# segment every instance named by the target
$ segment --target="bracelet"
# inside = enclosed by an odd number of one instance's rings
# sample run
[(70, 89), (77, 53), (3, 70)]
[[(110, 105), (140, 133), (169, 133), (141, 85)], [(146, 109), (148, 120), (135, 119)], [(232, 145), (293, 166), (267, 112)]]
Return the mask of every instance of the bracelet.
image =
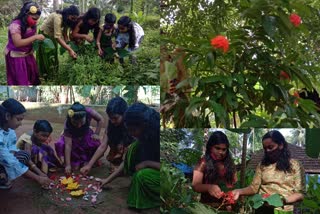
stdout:
[(33, 163), (30, 168), (32, 168), (32, 169), (36, 167), (35, 163), (34, 165)]

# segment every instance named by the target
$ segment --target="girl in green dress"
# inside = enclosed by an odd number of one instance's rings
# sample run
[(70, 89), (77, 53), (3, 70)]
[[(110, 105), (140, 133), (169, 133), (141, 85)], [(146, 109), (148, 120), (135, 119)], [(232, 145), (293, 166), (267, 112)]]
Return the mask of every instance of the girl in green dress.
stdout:
[(124, 115), (124, 122), (129, 134), (137, 140), (130, 145), (123, 161), (117, 170), (113, 172), (110, 176), (100, 182), (102, 186), (109, 183), (123, 172), (128, 175), (132, 176), (132, 181), (129, 192), (127, 202), (128, 206), (133, 208), (142, 209), (152, 208), (160, 206), (160, 129), (160, 114), (151, 108), (142, 103), (136, 103), (128, 108)]

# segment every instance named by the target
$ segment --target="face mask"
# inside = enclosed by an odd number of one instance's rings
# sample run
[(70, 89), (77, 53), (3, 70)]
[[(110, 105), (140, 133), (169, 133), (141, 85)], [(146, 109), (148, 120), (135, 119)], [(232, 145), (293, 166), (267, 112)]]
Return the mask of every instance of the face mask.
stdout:
[(35, 26), (37, 24), (37, 20), (35, 20), (30, 16), (28, 16), (26, 21), (27, 21), (28, 26), (31, 27)]
[(273, 163), (274, 163), (278, 161), (280, 154), (281, 156), (281, 151), (283, 150), (281, 150), (278, 148), (270, 152), (266, 152), (267, 157), (268, 157), (272, 164)]

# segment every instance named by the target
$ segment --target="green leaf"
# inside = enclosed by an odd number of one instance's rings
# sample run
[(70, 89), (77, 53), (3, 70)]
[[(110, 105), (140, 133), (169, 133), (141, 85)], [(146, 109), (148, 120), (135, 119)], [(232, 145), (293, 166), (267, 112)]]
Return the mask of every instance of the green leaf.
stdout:
[(274, 37), (275, 34), (277, 29), (276, 26), (276, 18), (273, 16), (263, 16), (262, 19), (262, 24), (265, 31), (270, 37)]
[(33, 49), (34, 51), (38, 51), (39, 47), (39, 42), (41, 41), (37, 40), (33, 42)]
[(125, 49), (117, 49), (117, 51), (118, 55), (122, 58), (126, 57), (130, 55), (130, 52)]
[(168, 78), (168, 80), (172, 80), (177, 78), (177, 69), (174, 63), (168, 62), (170, 61), (165, 61), (165, 72)]
[(276, 207), (282, 207), (283, 205), (283, 203), (279, 194), (273, 194), (267, 198), (264, 199), (264, 201), (265, 201), (270, 205)]

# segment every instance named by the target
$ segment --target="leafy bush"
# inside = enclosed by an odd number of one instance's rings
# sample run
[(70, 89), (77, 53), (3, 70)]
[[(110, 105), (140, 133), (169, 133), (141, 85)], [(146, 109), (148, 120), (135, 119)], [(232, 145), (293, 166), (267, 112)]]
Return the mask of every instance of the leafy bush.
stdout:
[(300, 207), (303, 211), (305, 213), (320, 213), (320, 183), (318, 183), (319, 175), (315, 175), (317, 176), (309, 176), (309, 182), (307, 186), (307, 191), (304, 199)]

